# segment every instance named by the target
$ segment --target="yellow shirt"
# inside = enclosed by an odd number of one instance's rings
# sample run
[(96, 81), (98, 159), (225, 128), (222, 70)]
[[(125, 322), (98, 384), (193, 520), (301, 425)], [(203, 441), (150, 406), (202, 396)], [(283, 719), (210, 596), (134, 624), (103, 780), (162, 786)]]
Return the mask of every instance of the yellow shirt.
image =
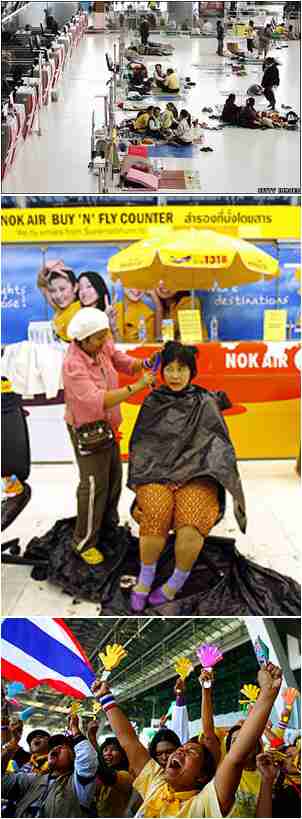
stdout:
[(58, 309), (55, 313), (53, 320), (53, 325), (57, 336), (64, 341), (69, 342), (70, 340), (67, 334), (67, 330), (68, 326), (72, 319), (81, 308), (80, 302), (76, 301), (67, 307), (63, 309)]
[(138, 131), (142, 131), (146, 129), (148, 126), (150, 115), (147, 113), (141, 113), (137, 118), (134, 123), (134, 129)]
[(258, 770), (253, 771), (243, 770), (241, 780), (238, 788), (236, 794), (233, 816), (238, 817), (241, 819), (247, 819), (250, 817), (256, 817), (256, 812), (257, 804), (261, 786), (261, 776)]
[(138, 343), (138, 327), (140, 319), (144, 317), (147, 336), (147, 342), (152, 342), (155, 338), (155, 308), (153, 309), (142, 301), (136, 302), (131, 301), (125, 294), (123, 302), (117, 302), (115, 306), (117, 318), (116, 320), (118, 333), (123, 340), (129, 343)]
[(97, 802), (97, 815), (105, 819), (124, 816), (131, 795), (133, 778), (127, 771), (119, 771), (117, 774), (117, 783), (111, 786), (102, 785)]
[[(214, 781), (210, 782), (202, 791), (176, 792), (168, 786), (165, 780), (164, 773), (160, 767), (154, 760), (150, 760), (132, 785), (145, 800), (135, 816), (140, 817), (151, 817), (155, 819), (159, 817), (191, 817), (198, 819), (205, 817), (212, 819), (218, 819), (222, 816), (215, 788)], [(232, 812), (227, 816), (233, 816)]]
[(164, 84), (167, 89), (170, 90), (176, 91), (180, 89), (179, 81), (177, 76), (175, 72), (173, 72), (173, 74), (168, 75), (165, 80)]

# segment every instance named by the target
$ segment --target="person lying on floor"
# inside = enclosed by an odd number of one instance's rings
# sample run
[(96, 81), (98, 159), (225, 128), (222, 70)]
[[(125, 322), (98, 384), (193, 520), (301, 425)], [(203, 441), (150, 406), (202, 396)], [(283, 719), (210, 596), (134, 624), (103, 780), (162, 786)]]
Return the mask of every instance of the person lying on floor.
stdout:
[[(159, 606), (172, 600), (183, 587), (203, 547), (204, 541), (215, 524), (223, 517), (225, 506), (225, 489), (232, 493), (236, 518), (242, 532), (246, 530), (245, 502), (234, 449), (221, 412), (232, 405), (224, 392), (211, 392), (192, 383), (197, 374), (196, 348), (185, 346), (178, 342), (167, 342), (161, 354), (161, 373), (164, 384), (153, 391), (143, 403), (130, 439), (128, 485), (136, 494), (136, 508), (133, 513), (140, 526), (140, 571), (137, 585), (131, 595), (131, 607), (134, 612), (142, 612), (146, 605)], [(176, 530), (175, 555), (176, 564), (173, 574), (162, 587), (152, 591), (158, 561), (171, 529)]]
[(231, 125), (239, 125), (239, 117), (242, 110), (240, 106), (237, 106), (235, 102), (236, 98), (235, 94), (231, 93), (227, 99), (224, 105), (221, 118), (224, 123)]
[[(164, 772), (140, 742), (128, 718), (117, 704), (107, 684), (97, 680), (92, 687), (93, 695), (98, 697), (112, 729), (127, 755), (130, 767), (136, 775), (134, 786), (144, 800), (136, 815), (140, 817), (197, 817), (206, 817), (216, 819), (233, 815), (233, 808), (237, 789), (240, 783), (245, 761), (260, 738), (280, 689), (282, 680), (282, 670), (269, 662), (258, 671), (258, 681), (260, 692), (255, 706), (240, 729), (236, 741), (231, 746), (229, 752), (216, 770), (216, 764), (213, 756), (204, 743), (194, 739), (186, 743), (171, 754)], [(268, 816), (268, 812), (263, 812), (262, 816)]]

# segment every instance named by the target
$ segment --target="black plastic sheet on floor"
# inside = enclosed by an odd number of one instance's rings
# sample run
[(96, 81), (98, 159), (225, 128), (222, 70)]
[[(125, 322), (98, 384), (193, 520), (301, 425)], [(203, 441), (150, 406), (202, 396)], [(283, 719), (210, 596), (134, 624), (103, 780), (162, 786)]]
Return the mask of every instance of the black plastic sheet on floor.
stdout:
[[(295, 581), (272, 570), (263, 567), (242, 556), (236, 548), (234, 540), (216, 537), (209, 537), (182, 591), (174, 601), (156, 608), (147, 607), (143, 614), (159, 616), (222, 615), (300, 616), (300, 587)], [(57, 521), (54, 527), (41, 538), (35, 537), (28, 545), (24, 556), (40, 565), (43, 561), (48, 581), (60, 587), (68, 594), (76, 598), (90, 601), (101, 605), (101, 615), (132, 615), (129, 600), (129, 592), (124, 592), (120, 587), (121, 577), (125, 575), (136, 576), (139, 571), (138, 539), (132, 536), (127, 528), (119, 528), (118, 544), (112, 550), (99, 543), (106, 560), (97, 568), (87, 567), (83, 561), (71, 551), (70, 545), (75, 522), (75, 518)], [(174, 567), (174, 538), (170, 537), (159, 562), (156, 585), (161, 585), (171, 574)]]

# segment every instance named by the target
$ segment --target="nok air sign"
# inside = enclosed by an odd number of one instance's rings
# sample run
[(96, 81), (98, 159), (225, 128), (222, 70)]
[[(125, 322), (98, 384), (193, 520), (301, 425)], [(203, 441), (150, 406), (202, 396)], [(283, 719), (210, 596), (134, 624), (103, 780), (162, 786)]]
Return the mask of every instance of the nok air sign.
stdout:
[(181, 205), (182, 206), (104, 207), (70, 207), (19, 209), (3, 209), (1, 216), (3, 243), (80, 242), (136, 241), (165, 228), (191, 228), (212, 230), (248, 239), (300, 239), (300, 208), (296, 206), (254, 206), (232, 207)]

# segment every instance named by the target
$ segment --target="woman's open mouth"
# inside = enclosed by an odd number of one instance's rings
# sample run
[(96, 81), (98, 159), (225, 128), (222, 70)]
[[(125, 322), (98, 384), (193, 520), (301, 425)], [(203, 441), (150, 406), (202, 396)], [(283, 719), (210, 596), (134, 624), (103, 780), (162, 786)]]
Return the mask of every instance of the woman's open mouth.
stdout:
[(169, 770), (179, 771), (183, 768), (181, 760), (177, 757), (172, 757), (168, 763), (167, 768), (167, 770)]

